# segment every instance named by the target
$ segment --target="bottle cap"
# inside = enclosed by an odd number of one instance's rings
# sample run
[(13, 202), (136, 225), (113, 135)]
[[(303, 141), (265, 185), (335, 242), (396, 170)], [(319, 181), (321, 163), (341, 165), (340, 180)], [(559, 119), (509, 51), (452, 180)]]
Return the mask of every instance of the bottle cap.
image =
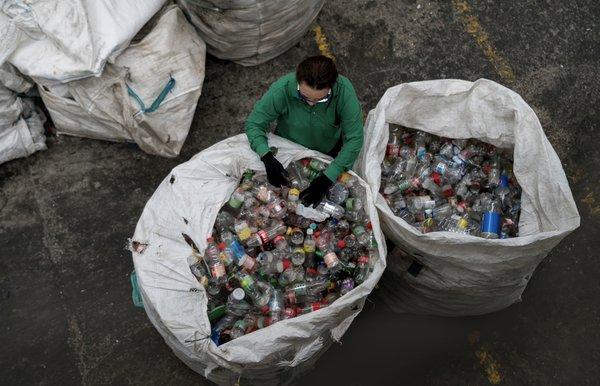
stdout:
[(241, 288), (236, 288), (232, 293), (233, 298), (236, 300), (240, 301), (244, 299), (245, 295), (245, 293), (243, 289)]
[(362, 255), (358, 257), (358, 263), (361, 264), (368, 264), (369, 262), (369, 256), (367, 255)]
[(341, 239), (343, 240), (338, 240), (337, 245), (338, 248), (341, 249), (345, 248), (346, 247), (346, 243), (345, 240)]
[(369, 221), (366, 225), (366, 226), (368, 230), (372, 230), (372, 223)]
[(219, 250), (223, 251), (225, 248), (226, 244), (224, 242), (220, 242), (222, 243), (219, 243), (218, 248), (219, 246)]
[(308, 228), (306, 232), (307, 235), (313, 235), (313, 230), (312, 228)]
[(269, 306), (268, 305), (264, 305), (261, 309), (261, 311), (263, 314), (267, 314), (270, 310)]
[(282, 240), (285, 240), (283, 236), (281, 235), (277, 235), (273, 240), (274, 243), (276, 243)]

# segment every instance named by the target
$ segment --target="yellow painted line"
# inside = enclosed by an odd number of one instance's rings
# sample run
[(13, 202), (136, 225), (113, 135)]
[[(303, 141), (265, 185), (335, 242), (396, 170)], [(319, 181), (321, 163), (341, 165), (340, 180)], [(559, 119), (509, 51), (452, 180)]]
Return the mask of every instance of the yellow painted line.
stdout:
[(325, 35), (320, 25), (317, 25), (312, 29), (315, 34), (315, 40), (319, 50), (321, 54), (335, 60), (335, 58), (331, 51)]
[(466, 0), (452, 0), (453, 7), (460, 17), (465, 27), (466, 31), (474, 38), (475, 42), (479, 45), (488, 61), (491, 63), (497, 73), (506, 83), (511, 84), (515, 82), (515, 75), (507, 60), (498, 53), (489, 38), (489, 36), (475, 15), (472, 8)]
[(500, 365), (486, 347), (480, 344), (480, 332), (476, 330), (471, 333), (468, 338), (469, 344), (473, 348), (475, 356), (480, 364), (483, 368), (490, 383), (495, 385), (501, 383), (502, 379), (502, 375), (500, 371)]

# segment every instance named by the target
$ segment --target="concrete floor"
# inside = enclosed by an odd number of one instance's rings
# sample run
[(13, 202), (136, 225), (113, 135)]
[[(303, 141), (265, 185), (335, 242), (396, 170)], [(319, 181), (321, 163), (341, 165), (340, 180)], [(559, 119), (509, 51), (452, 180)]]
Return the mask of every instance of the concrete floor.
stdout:
[[(366, 112), (373, 107), (387, 88), (402, 82), (438, 78), (491, 79), (513, 87), (536, 110), (550, 140), (562, 160), (581, 214), (582, 226), (559, 245), (538, 268), (521, 302), (495, 314), (469, 318), (443, 318), (391, 314), (378, 300), (377, 290), (339, 345), (332, 347), (300, 382), (307, 385), (469, 384), (598, 384), (600, 375), (600, 265), (598, 259), (600, 247), (600, 171), (600, 112), (600, 4), (596, 0), (454, 1), (389, 0), (377, 1), (328, 0), (317, 20), (342, 73), (352, 80)], [(319, 52), (314, 31), (309, 31), (298, 45), (263, 66), (246, 68), (209, 57), (205, 84), (191, 132), (180, 156), (172, 160), (147, 155), (130, 145), (66, 137), (48, 138), (49, 150), (0, 166), (0, 378), (3, 384), (207, 384), (173, 355), (142, 311), (132, 306), (128, 276), (132, 269), (131, 256), (124, 248), (144, 205), (169, 170), (211, 144), (242, 131), (246, 114), (272, 81), (289, 71), (304, 57)]]

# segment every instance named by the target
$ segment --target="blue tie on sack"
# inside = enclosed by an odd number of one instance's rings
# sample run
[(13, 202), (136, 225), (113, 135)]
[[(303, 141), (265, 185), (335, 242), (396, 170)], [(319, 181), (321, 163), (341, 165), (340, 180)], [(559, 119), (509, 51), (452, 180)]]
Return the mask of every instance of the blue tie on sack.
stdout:
[(132, 287), (132, 300), (135, 306), (138, 307), (143, 308), (143, 302), (139, 289), (139, 287), (135, 270), (133, 270), (130, 275), (130, 279)]
[(136, 100), (140, 107), (140, 111), (144, 113), (150, 113), (155, 111), (165, 99), (168, 93), (172, 90), (176, 83), (175, 79), (171, 76), (169, 80), (161, 92), (151, 105), (147, 108), (142, 100), (136, 92), (128, 85), (127, 86), (128, 94)]

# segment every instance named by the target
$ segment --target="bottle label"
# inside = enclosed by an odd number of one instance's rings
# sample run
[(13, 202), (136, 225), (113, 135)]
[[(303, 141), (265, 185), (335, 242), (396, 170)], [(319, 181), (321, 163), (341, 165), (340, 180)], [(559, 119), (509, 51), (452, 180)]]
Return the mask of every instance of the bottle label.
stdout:
[(307, 253), (314, 253), (315, 251), (315, 246), (310, 244), (304, 244), (304, 252)]
[(398, 155), (400, 148), (399, 144), (387, 144), (386, 149), (386, 155), (391, 156), (398, 156)]
[(354, 209), (354, 203), (355, 199), (353, 198), (348, 198), (346, 201), (346, 209), (350, 211), (353, 211)]
[(229, 201), (229, 204), (232, 208), (239, 209), (243, 202), (244, 201), (238, 200), (233, 196), (232, 196)]
[(323, 259), (325, 263), (328, 268), (331, 268), (339, 263), (339, 260), (337, 256), (334, 252), (328, 252), (323, 258)]
[(226, 274), (224, 265), (220, 262), (213, 265), (212, 264), (211, 270), (211, 274), (213, 278), (219, 278), (225, 275)]
[(257, 233), (260, 238), (263, 244), (269, 241), (269, 238), (265, 230), (261, 230), (257, 232)]
[(241, 229), (236, 232), (240, 240), (243, 241), (247, 240), (251, 235), (251, 231), (249, 227), (244, 227), (246, 228)]
[(494, 212), (484, 212), (482, 221), (481, 226), (481, 233), (492, 233), (500, 236), (501, 224), (501, 217), (500, 213)]

